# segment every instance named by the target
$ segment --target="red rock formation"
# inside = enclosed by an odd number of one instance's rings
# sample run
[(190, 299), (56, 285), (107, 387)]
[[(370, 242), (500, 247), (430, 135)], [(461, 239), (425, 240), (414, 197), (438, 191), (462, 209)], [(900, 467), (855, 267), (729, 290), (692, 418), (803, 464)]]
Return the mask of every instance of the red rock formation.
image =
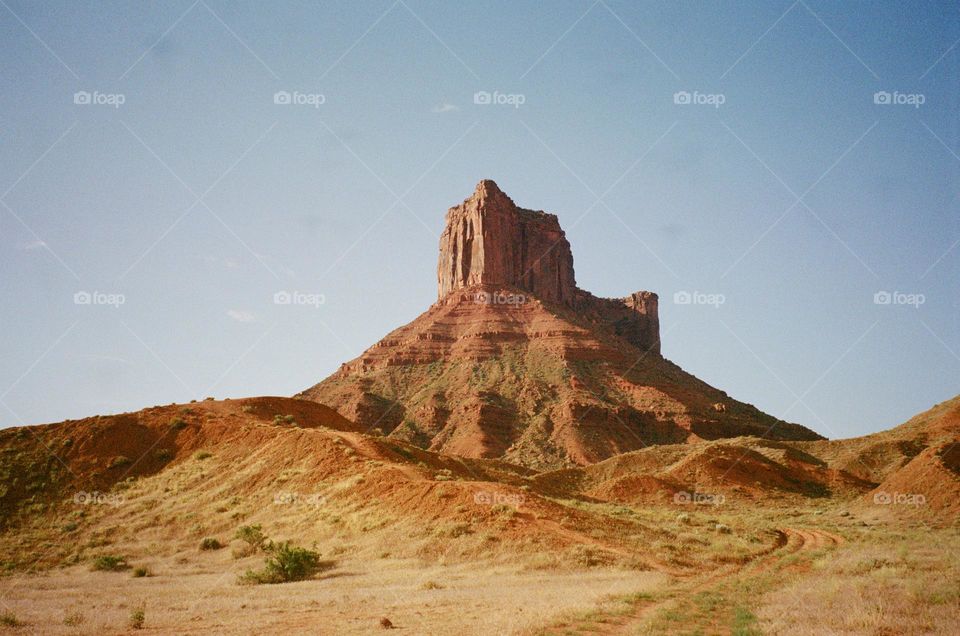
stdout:
[(707, 385), (661, 357), (656, 293), (641, 291), (620, 299), (602, 299), (576, 287), (570, 247), (555, 215), (518, 208), (492, 181), (481, 181), (472, 196), (449, 211), (440, 243), (437, 302), (412, 322), (397, 329), (322, 382), (298, 395), (331, 406), (365, 427), (434, 451), (472, 457), (501, 458), (538, 469), (587, 463), (650, 445), (750, 435), (782, 439), (819, 439), (818, 435), (798, 425), (782, 422)]
[(576, 290), (571, 249), (555, 215), (520, 208), (489, 179), (478, 184), (473, 195), (458, 206), (448, 209), (446, 226), (441, 236), (438, 272), (438, 300), (455, 290), (476, 285), (495, 285), (521, 288), (548, 302), (569, 304), (573, 301)]
[(619, 335), (642, 350), (660, 354), (657, 294), (647, 291), (638, 291), (623, 299), (601, 299), (576, 287), (572, 251), (556, 215), (520, 208), (491, 180), (482, 180), (477, 186), (472, 196), (447, 211), (445, 228), (441, 236), (438, 269), (438, 300), (443, 301), (450, 294), (463, 289), (478, 286), (517, 288), (531, 294), (544, 302), (565, 305), (608, 325)]

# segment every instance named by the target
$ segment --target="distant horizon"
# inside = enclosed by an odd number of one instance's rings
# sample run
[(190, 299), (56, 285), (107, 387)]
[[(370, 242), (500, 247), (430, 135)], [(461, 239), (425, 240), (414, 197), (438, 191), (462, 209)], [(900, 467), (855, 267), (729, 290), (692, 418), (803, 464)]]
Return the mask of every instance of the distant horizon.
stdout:
[(528, 2), (451, 6), (426, 0), (402, 0), (312, 7), (185, 0), (150, 6), (116, 3), (6, 0), (0, 7), (0, 272), (0, 427), (54, 422), (215, 396), (292, 395), (325, 377), (435, 302), (437, 242), (445, 211), (465, 198), (480, 179), (491, 179), (520, 206), (556, 214), (572, 246), (578, 285), (599, 296), (619, 297), (644, 288), (659, 294), (663, 356), (705, 382), (776, 417), (838, 440), (887, 430), (956, 395), (960, 359), (960, 12), (952, 2), (881, 2), (866, 7), (811, 1), (726, 5), (564, 0), (545, 8)]

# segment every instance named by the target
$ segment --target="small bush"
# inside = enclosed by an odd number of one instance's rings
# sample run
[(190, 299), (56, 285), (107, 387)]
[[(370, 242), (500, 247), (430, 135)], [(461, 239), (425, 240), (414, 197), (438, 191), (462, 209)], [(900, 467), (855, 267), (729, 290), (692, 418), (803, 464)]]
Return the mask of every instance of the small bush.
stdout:
[(218, 539), (210, 537), (207, 537), (202, 540), (200, 544), (200, 550), (204, 551), (213, 550), (218, 550), (224, 547), (222, 543)]
[(721, 523), (716, 523), (715, 529), (718, 533), (725, 534), (730, 534), (732, 531), (731, 527), (725, 524)]
[(434, 581), (428, 580), (421, 585), (421, 589), (428, 590), (443, 589), (441, 585)]
[(291, 414), (283, 415), (278, 414), (274, 416), (274, 424), (282, 425), (280, 424), (296, 425), (295, 417)]
[(132, 629), (138, 630), (143, 629), (145, 622), (145, 608), (142, 604), (130, 611), (129, 626)]
[(128, 457), (120, 455), (113, 458), (110, 462), (108, 466), (109, 469), (119, 468), (120, 467), (129, 465), (133, 462)]
[(241, 412), (249, 414), (254, 412), (254, 407), (251, 405), (245, 405), (241, 407)]
[(304, 580), (310, 578), (318, 572), (333, 566), (333, 562), (321, 562), (319, 553), (293, 545), (288, 541), (269, 545), (266, 549), (269, 553), (263, 569), (258, 571), (248, 570), (241, 578), (241, 582), (252, 584), (272, 584)]
[(139, 567), (133, 570), (133, 577), (138, 578), (142, 578), (150, 576), (148, 568), (143, 567)]
[(178, 431), (183, 429), (187, 427), (187, 422), (181, 418), (174, 418), (169, 425), (170, 429), (174, 431)]
[(12, 627), (14, 628), (23, 626), (23, 624), (16, 616), (12, 611), (5, 611), (2, 613), (0, 613), (0, 625), (7, 627)]
[(174, 454), (171, 449), (158, 449), (154, 454), (155, 458), (159, 461), (165, 462), (169, 461), (173, 458)]
[(212, 457), (212, 453), (205, 451), (199, 451), (193, 456), (197, 460), (204, 460)]
[(72, 626), (70, 627), (78, 626), (84, 623), (85, 617), (82, 612), (78, 611), (74, 611), (65, 615), (63, 622), (64, 626)]
[(262, 526), (258, 524), (256, 525), (243, 526), (237, 530), (234, 538), (244, 541), (250, 545), (253, 549), (261, 548), (266, 541), (267, 537), (262, 531)]
[(124, 557), (115, 555), (103, 555), (94, 559), (92, 566), (93, 571), (120, 571), (128, 568), (129, 566)]

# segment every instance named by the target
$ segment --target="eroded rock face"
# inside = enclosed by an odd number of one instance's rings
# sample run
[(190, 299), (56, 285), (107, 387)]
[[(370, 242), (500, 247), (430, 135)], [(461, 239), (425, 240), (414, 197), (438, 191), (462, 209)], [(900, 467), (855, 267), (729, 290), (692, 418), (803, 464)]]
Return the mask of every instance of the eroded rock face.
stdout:
[(447, 213), (446, 226), (441, 236), (438, 270), (438, 300), (456, 290), (477, 285), (497, 285), (520, 288), (547, 302), (571, 304), (575, 296), (576, 289), (571, 248), (555, 215), (519, 208), (491, 179), (479, 182), (473, 195)]

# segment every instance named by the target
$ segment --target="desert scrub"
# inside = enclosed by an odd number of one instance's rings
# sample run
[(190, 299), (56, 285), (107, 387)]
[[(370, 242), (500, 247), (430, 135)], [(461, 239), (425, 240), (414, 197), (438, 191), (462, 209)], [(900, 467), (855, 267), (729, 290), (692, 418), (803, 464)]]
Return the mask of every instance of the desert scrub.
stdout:
[(246, 542), (253, 550), (263, 547), (267, 539), (266, 535), (263, 533), (261, 524), (243, 526), (236, 531), (234, 538)]
[(263, 568), (257, 571), (249, 570), (241, 577), (240, 582), (247, 584), (273, 584), (304, 580), (310, 578), (320, 571), (332, 568), (334, 564), (332, 561), (321, 561), (318, 552), (293, 545), (289, 541), (280, 543), (272, 543), (264, 548), (268, 555)]
[(166, 462), (172, 459), (174, 455), (173, 451), (171, 449), (167, 449), (159, 449), (154, 453), (154, 457), (159, 461)]
[(178, 431), (183, 429), (187, 427), (187, 422), (181, 418), (175, 418), (169, 423), (169, 428), (173, 431)]
[(145, 620), (145, 606), (142, 604), (131, 610), (130, 614), (128, 624), (131, 629), (139, 630), (144, 628)]
[(7, 627), (15, 628), (20, 627), (25, 624), (19, 620), (13, 612), (8, 610), (0, 613), (0, 625)]
[(207, 537), (202, 540), (200, 544), (200, 550), (203, 551), (218, 550), (224, 547), (224, 546), (217, 538)]
[(291, 414), (284, 415), (276, 414), (273, 419), (274, 424), (282, 425), (283, 424), (292, 425), (296, 425), (295, 417)]
[(102, 555), (95, 558), (92, 564), (92, 570), (97, 571), (120, 571), (128, 568), (129, 566), (125, 558), (126, 557), (115, 555)]
[(133, 570), (133, 578), (142, 578), (150, 576), (149, 570), (144, 567), (139, 567)]
[(212, 453), (203, 450), (195, 452), (194, 459), (199, 460), (204, 460), (212, 457)]

